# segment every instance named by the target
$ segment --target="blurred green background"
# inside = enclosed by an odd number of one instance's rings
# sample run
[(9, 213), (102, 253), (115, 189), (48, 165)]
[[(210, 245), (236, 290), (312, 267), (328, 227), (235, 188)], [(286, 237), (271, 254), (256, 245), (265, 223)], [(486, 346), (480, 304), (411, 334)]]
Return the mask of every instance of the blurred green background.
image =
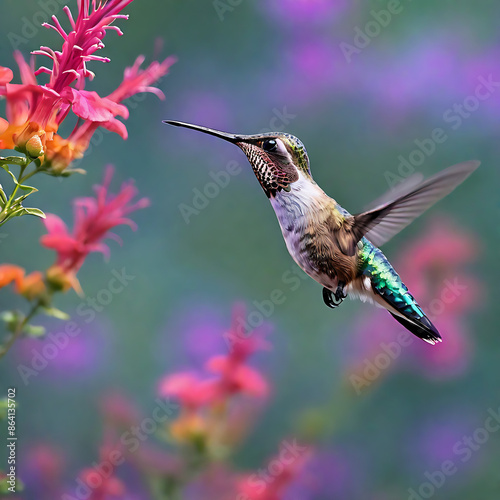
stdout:
[[(124, 269), (135, 279), (85, 326), (85, 340), (75, 340), (74, 353), (53, 363), (24, 385), (17, 371), (18, 364), (30, 362), (29, 351), (20, 343), (0, 366), (3, 393), (8, 385), (18, 387), (20, 448), (25, 457), (36, 443), (53, 442), (66, 457), (65, 481), (70, 484), (81, 467), (95, 459), (101, 438), (100, 401), (113, 391), (124, 393), (148, 412), (152, 408), (159, 377), (187, 366), (201, 366), (205, 347), (195, 336), (205, 322), (222, 334), (228, 326), (233, 302), (244, 301), (250, 313), (277, 288), (287, 297), (265, 320), (273, 325), (272, 350), (258, 357), (273, 386), (273, 396), (234, 465), (253, 470), (273, 454), (284, 436), (313, 435), (324, 453), (334, 453), (341, 465), (331, 473), (332, 488), (309, 498), (404, 499), (448, 458), (458, 463), (459, 470), (432, 494), (435, 499), (499, 499), (499, 432), (492, 433), (465, 464), (453, 452), (454, 444), (483, 425), (490, 409), (499, 409), (498, 373), (500, 350), (496, 312), (499, 270), (499, 139), (500, 87), (493, 84), (489, 96), (475, 104), (473, 97), (482, 78), (500, 82), (498, 35), (499, 6), (493, 2), (402, 2), (385, 27), (376, 21), (368, 38), (359, 35), (390, 2), (264, 1), (221, 2), (136, 0), (126, 10), (131, 19), (118, 23), (126, 35), (107, 34), (104, 52), (112, 62), (89, 66), (98, 75), (88, 88), (106, 95), (120, 83), (123, 69), (142, 53), (150, 60), (172, 54), (179, 59), (159, 85), (167, 97), (164, 102), (149, 94), (130, 110), (128, 141), (106, 133), (79, 164), (88, 174), (62, 180), (38, 176), (36, 206), (72, 222), (71, 201), (77, 196), (88, 196), (109, 162), (116, 165), (115, 192), (123, 179), (134, 178), (140, 194), (150, 198), (152, 207), (132, 214), (140, 229), (119, 228), (123, 247), (111, 242), (111, 259), (106, 263), (100, 254), (91, 255), (78, 276), (87, 295), (94, 298), (108, 284), (113, 269)], [(459, 318), (467, 342), (450, 362), (460, 367), (442, 376), (435, 364), (426, 372), (405, 368), (406, 358), (398, 359), (374, 386), (357, 397), (351, 385), (348, 406), (342, 389), (354, 342), (369, 339), (381, 316), (369, 305), (348, 301), (334, 312), (323, 305), (320, 286), (308, 278), (294, 291), (281, 277), (296, 266), (288, 255), (274, 213), (240, 150), (215, 138), (161, 124), (167, 118), (248, 134), (275, 127), (299, 136), (307, 147), (315, 181), (348, 210), (358, 212), (406, 175), (397, 166), (419, 148), (414, 141), (429, 138), (436, 127), (444, 130), (447, 138), (414, 169), (428, 176), (461, 160), (480, 159), (483, 165), (466, 183), (383, 247), (388, 258), (411, 272), (413, 263), (404, 260), (412, 245), (429, 237), (430, 226), (441, 222), (477, 245), (476, 255), (463, 264), (477, 284), (463, 302), (474, 304)], [(45, 229), (39, 219), (23, 217), (2, 227), (1, 261), (23, 265), (28, 271), (49, 267), (54, 255), (37, 244)], [(36, 12), (43, 12), (37, 2), (4, 0), (0, 24), (0, 64), (15, 68), (8, 33), (21, 34)], [(213, 180), (211, 176), (235, 160), (242, 170), (187, 222), (181, 211)], [(17, 48), (26, 56), (40, 45), (60, 46), (56, 33), (41, 28)], [(82, 300), (73, 291), (58, 300), (62, 309), (74, 312)], [(16, 304), (9, 289), (0, 291), (3, 310)], [(359, 47), (346, 58), (341, 47), (354, 46), (356, 34)], [(454, 332), (443, 331), (443, 353)], [(455, 105), (466, 105), (472, 110), (459, 112)], [(164, 44), (160, 54), (155, 52), (160, 37)], [(29, 488), (26, 498), (39, 498)]]

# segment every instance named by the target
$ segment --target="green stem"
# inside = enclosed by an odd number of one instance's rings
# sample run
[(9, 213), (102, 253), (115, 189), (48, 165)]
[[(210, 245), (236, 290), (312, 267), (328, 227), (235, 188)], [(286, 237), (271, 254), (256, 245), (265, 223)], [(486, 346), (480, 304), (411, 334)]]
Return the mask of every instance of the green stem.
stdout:
[(32, 307), (29, 312), (21, 322), (19, 323), (9, 339), (2, 347), (0, 351), (0, 360), (7, 353), (15, 342), (20, 336), (26, 326), (33, 317), (37, 314), (38, 310), (41, 305), (41, 301), (37, 301)]
[(19, 177), (13, 191), (9, 197), (3, 209), (0, 213), (0, 227), (5, 221), (5, 216), (8, 215), (10, 207), (15, 199), (15, 196), (19, 188), (23, 183), (34, 175), (40, 172), (42, 169), (41, 167), (37, 167), (33, 170), (24, 176), (22, 175), (31, 162), (31, 161), (25, 165), (21, 166)]

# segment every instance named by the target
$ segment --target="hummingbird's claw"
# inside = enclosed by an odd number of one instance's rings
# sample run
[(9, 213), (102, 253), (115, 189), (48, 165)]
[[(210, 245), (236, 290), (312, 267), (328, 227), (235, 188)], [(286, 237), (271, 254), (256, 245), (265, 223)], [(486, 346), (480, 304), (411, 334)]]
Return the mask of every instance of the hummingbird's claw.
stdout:
[(338, 307), (348, 295), (345, 292), (344, 285), (340, 282), (335, 293), (325, 287), (323, 289), (323, 299), (325, 304), (332, 309)]
[(340, 303), (347, 297), (347, 294), (345, 290), (345, 284), (342, 282), (338, 282), (337, 290), (336, 291), (334, 295), (335, 295), (336, 300)]

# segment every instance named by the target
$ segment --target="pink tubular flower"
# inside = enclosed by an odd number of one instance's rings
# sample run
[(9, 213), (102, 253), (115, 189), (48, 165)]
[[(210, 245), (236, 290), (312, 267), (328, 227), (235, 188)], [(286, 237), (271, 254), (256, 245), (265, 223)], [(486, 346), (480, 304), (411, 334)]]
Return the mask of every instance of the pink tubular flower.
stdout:
[(238, 303), (233, 310), (231, 328), (225, 336), (230, 345), (230, 352), (226, 355), (214, 356), (208, 360), (206, 366), (209, 371), (217, 373), (219, 378), (216, 388), (216, 395), (222, 399), (239, 393), (248, 394), (257, 397), (265, 397), (268, 393), (268, 386), (266, 381), (258, 371), (246, 364), (247, 359), (257, 350), (269, 348), (269, 344), (263, 339), (262, 332), (258, 330), (244, 334), (240, 330), (239, 325), (244, 323), (245, 308)]
[(57, 255), (56, 263), (47, 273), (47, 278), (55, 283), (59, 281), (59, 285), (65, 288), (76, 285), (76, 274), (89, 253), (97, 251), (102, 252), (105, 256), (109, 256), (109, 248), (101, 241), (107, 236), (122, 241), (110, 231), (113, 227), (125, 224), (135, 229), (137, 225), (125, 216), (133, 211), (149, 205), (149, 200), (144, 198), (132, 203), (132, 199), (136, 196), (137, 191), (132, 182), (125, 182), (117, 195), (109, 195), (108, 192), (114, 169), (110, 166), (106, 169), (103, 184), (95, 187), (96, 197), (80, 198), (75, 199), (75, 221), (73, 234), (69, 233), (66, 224), (57, 216), (49, 213), (44, 221), (48, 234), (41, 237), (41, 244), (56, 251)]
[(100, 448), (99, 459), (99, 463), (108, 465), (105, 474), (96, 467), (83, 469), (80, 475), (80, 479), (90, 490), (90, 495), (87, 500), (107, 500), (113, 498), (123, 498), (126, 492), (125, 486), (121, 480), (115, 476), (116, 464), (109, 458), (118, 454), (123, 454), (122, 446), (120, 444), (114, 446), (108, 438)]
[[(424, 236), (419, 237), (402, 250), (400, 259), (395, 266), (406, 285), (443, 336), (443, 342), (434, 347), (422, 342), (397, 323), (383, 310), (374, 309), (371, 316), (359, 323), (352, 337), (352, 356), (348, 356), (348, 378), (357, 394), (378, 383), (395, 368), (408, 367), (432, 379), (448, 379), (460, 376), (468, 369), (474, 352), (474, 341), (467, 327), (467, 314), (482, 302), (482, 285), (472, 274), (465, 271), (466, 265), (474, 263), (479, 253), (478, 241), (475, 236), (455, 227), (453, 221), (443, 217), (435, 220)], [(384, 359), (391, 359), (390, 363), (379, 371), (381, 375), (372, 380), (368, 373), (382, 365)]]
[[(206, 364), (206, 369), (215, 374), (205, 377), (189, 372), (178, 372), (165, 377), (159, 382), (158, 391), (161, 397), (174, 397), (180, 404), (181, 408), (179, 416), (169, 427), (171, 436), (179, 442), (196, 442), (205, 441), (210, 448), (211, 444), (224, 442), (234, 442), (245, 431), (241, 427), (242, 418), (238, 419), (239, 423), (230, 417), (235, 407), (228, 406), (234, 396), (243, 395), (260, 398), (266, 396), (269, 392), (267, 382), (259, 372), (246, 364), (247, 358), (258, 348), (264, 344), (257, 331), (253, 336), (238, 338), (229, 354), (211, 357)], [(237, 324), (244, 311), (241, 307), (236, 306), (229, 335), (235, 334)]]
[[(22, 84), (11, 84), (12, 72), (9, 68), (0, 67), (0, 96), (6, 97), (9, 126), (5, 128), (5, 123), (0, 122), (0, 148), (25, 147), (28, 140), (35, 135), (40, 137), (48, 169), (58, 175), (75, 159), (81, 158), (89, 143), (91, 136), (99, 126), (120, 134), (123, 138), (127, 137), (126, 127), (116, 117), (128, 118), (128, 108), (120, 102), (139, 92), (154, 92), (160, 99), (164, 97), (161, 91), (150, 86), (168, 72), (169, 67), (175, 62), (174, 58), (167, 58), (162, 63), (154, 62), (144, 70), (139, 69), (144, 59), (140, 55), (132, 67), (126, 69), (123, 83), (107, 97), (101, 97), (96, 92), (84, 90), (86, 79), (93, 79), (95, 74), (86, 67), (89, 61), (109, 62), (108, 58), (95, 55), (97, 51), (104, 47), (102, 40), (108, 30), (113, 30), (122, 35), (121, 29), (111, 24), (116, 20), (129, 18), (119, 12), (133, 0), (78, 0), (78, 15), (75, 21), (68, 6), (64, 7), (72, 31), (66, 32), (57, 18), (52, 15), (52, 24), (46, 23), (42, 26), (54, 29), (63, 39), (62, 51), (55, 51), (49, 47), (43, 46), (32, 54), (48, 56), (52, 61), (52, 68), (42, 66), (35, 72), (33, 59), (29, 65), (18, 51), (14, 55), (21, 74)], [(66, 139), (54, 134), (71, 109), (79, 120), (71, 135)], [(49, 83), (39, 86), (36, 78), (41, 72), (50, 75)]]
[[(300, 475), (304, 467), (310, 458), (312, 453), (309, 447), (298, 447), (294, 439), (292, 444), (285, 441), (281, 444), (279, 454), (270, 461), (267, 468), (273, 474), (273, 480), (269, 482), (265, 482), (261, 480), (256, 480), (256, 474), (251, 474), (241, 480), (238, 486), (238, 490), (239, 494), (236, 498), (244, 498), (247, 500), (279, 500), (283, 498), (287, 490), (295, 479)], [(292, 453), (290, 448), (296, 448)]]
[(172, 374), (166, 377), (160, 382), (158, 392), (161, 397), (174, 397), (188, 410), (195, 410), (209, 403), (213, 397), (214, 387), (212, 380), (204, 380), (192, 373), (188, 372), (181, 372)]
[(160, 63), (156, 61), (152, 63), (145, 69), (140, 68), (144, 60), (144, 56), (139, 56), (132, 67), (126, 67), (124, 74), (124, 79), (117, 89), (105, 98), (105, 102), (115, 107), (116, 114), (104, 114), (105, 119), (101, 121), (91, 119), (90, 113), (93, 103), (100, 97), (95, 93), (89, 93), (88, 97), (80, 103), (78, 107), (73, 106), (73, 111), (82, 118), (88, 116), (83, 123), (77, 125), (66, 140), (56, 134), (53, 141), (49, 145), (47, 160), (51, 162), (53, 168), (57, 171), (63, 170), (75, 159), (81, 158), (86, 150), (95, 131), (100, 127), (119, 134), (123, 139), (127, 139), (128, 133), (124, 124), (116, 118), (120, 111), (127, 108), (120, 103), (130, 98), (138, 93), (147, 92), (153, 93), (162, 100), (165, 98), (163, 92), (150, 84), (157, 81), (167, 73), (171, 65), (175, 62), (175, 58), (169, 57)]

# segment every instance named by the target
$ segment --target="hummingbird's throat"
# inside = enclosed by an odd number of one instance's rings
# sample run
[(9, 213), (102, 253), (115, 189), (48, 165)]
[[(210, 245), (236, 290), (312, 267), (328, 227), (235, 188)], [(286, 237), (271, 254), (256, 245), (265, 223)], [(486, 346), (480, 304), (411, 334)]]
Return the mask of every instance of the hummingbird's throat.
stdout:
[(247, 157), (257, 178), (268, 198), (275, 197), (277, 192), (284, 190), (289, 190), (290, 184), (298, 180), (299, 175), (294, 165), (289, 163), (288, 164), (282, 163), (278, 160), (270, 157), (271, 156), (257, 146), (246, 142), (240, 142), (236, 144), (240, 147)]

